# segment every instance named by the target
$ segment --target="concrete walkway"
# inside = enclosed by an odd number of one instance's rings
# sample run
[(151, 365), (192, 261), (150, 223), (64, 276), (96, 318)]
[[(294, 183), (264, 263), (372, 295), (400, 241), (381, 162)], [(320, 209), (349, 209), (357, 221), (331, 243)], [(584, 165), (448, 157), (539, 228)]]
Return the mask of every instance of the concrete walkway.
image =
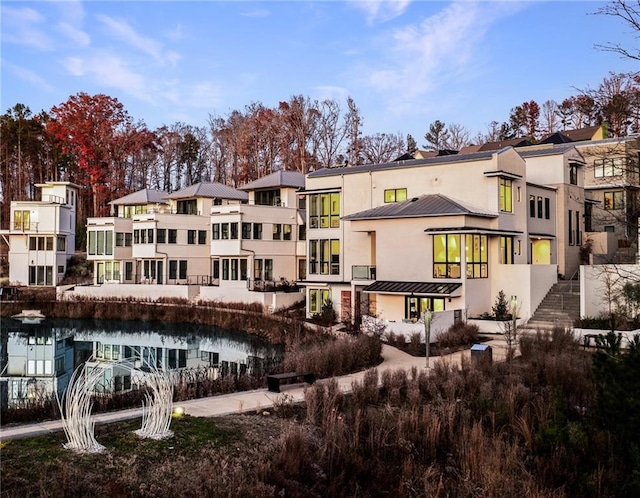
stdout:
[[(255, 412), (272, 408), (274, 404), (285, 399), (295, 402), (303, 402), (307, 384), (294, 384), (289, 386), (283, 386), (281, 393), (273, 393), (264, 388), (256, 390), (239, 392), (175, 403), (173, 405), (183, 407), (186, 414), (198, 417), (220, 416), (248, 412)], [(388, 345), (383, 345), (382, 353), (383, 361), (377, 368), (379, 375), (386, 370), (409, 370), (414, 367), (420, 370), (426, 368), (426, 358), (412, 356)], [(0, 441), (34, 436), (62, 430), (62, 424), (60, 420), (39, 423), (18, 425), (0, 428)], [(96, 414), (94, 418), (97, 424), (108, 423), (142, 417), (142, 408), (136, 408), (120, 411)], [(437, 362), (444, 362), (459, 366), (463, 357), (471, 357), (468, 349), (451, 355), (430, 358), (430, 370)], [(365, 371), (336, 377), (340, 389), (346, 393), (351, 391), (352, 383), (364, 379)], [(504, 340), (494, 339), (485, 343), (492, 347), (494, 360), (502, 360), (506, 355), (506, 345)], [(331, 379), (322, 379), (317, 382), (327, 382)]]

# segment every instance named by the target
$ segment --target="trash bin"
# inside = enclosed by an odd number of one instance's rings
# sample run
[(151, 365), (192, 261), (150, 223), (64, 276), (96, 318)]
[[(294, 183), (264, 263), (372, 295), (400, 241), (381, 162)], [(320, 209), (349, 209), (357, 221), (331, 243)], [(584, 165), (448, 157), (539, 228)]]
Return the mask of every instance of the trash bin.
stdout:
[(492, 350), (491, 346), (484, 344), (473, 344), (471, 348), (471, 360), (473, 365), (476, 366), (481, 363), (486, 363), (490, 364), (492, 361)]

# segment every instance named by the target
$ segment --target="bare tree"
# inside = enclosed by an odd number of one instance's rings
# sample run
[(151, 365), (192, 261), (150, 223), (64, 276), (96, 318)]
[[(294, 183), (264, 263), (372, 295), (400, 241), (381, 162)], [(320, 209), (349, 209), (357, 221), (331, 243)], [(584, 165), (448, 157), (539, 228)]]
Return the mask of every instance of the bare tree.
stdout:
[(557, 129), (558, 125), (558, 107), (557, 103), (553, 100), (547, 100), (542, 104), (541, 111), (541, 123), (542, 131), (548, 134), (554, 133)]
[[(640, 28), (640, 1), (616, 0), (611, 0), (608, 5), (600, 8), (597, 13), (603, 15), (611, 16), (619, 19), (635, 32), (635, 38), (639, 38)], [(596, 48), (617, 53), (623, 57), (635, 60), (640, 60), (640, 49), (636, 48), (632, 49), (628, 49), (616, 43), (607, 43), (603, 45), (596, 45)]]
[(640, 117), (640, 76), (626, 73), (609, 73), (609, 77), (605, 77), (597, 89), (586, 88), (585, 90), (580, 90), (581, 95), (588, 97), (582, 101), (593, 100), (594, 107), (600, 121), (608, 123), (610, 134), (614, 137), (627, 136), (635, 127)]
[(446, 146), (446, 148), (454, 150), (459, 150), (464, 147), (470, 144), (470, 134), (469, 130), (462, 125), (458, 123), (452, 123), (447, 127), (448, 137), (449, 137)]
[(317, 139), (319, 146), (317, 150), (318, 160), (321, 167), (330, 167), (336, 163), (340, 148), (347, 134), (347, 129), (345, 124), (341, 122), (341, 117), (342, 111), (338, 101), (331, 99), (325, 99), (318, 104), (318, 117), (316, 131)]
[(388, 162), (404, 153), (405, 149), (403, 137), (400, 133), (396, 134), (377, 133), (363, 137), (363, 154), (366, 162), (376, 164)]

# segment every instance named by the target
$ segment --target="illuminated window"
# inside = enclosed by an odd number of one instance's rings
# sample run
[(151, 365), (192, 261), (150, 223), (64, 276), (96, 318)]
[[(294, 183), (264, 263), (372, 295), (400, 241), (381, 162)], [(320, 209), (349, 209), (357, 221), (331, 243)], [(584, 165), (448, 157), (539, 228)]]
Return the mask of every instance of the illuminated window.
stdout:
[(500, 211), (505, 212), (512, 212), (512, 181), (508, 179), (500, 178), (499, 189), (499, 207)]
[(433, 238), (433, 272), (434, 278), (460, 278), (461, 274), (461, 249), (460, 242), (461, 236), (457, 234), (444, 235), (435, 235)]
[(399, 189), (388, 189), (384, 191), (384, 202), (386, 203), (401, 202), (407, 200), (407, 188), (401, 188)]
[(487, 235), (472, 235), (468, 234), (465, 238), (465, 249), (466, 271), (467, 278), (488, 278)]

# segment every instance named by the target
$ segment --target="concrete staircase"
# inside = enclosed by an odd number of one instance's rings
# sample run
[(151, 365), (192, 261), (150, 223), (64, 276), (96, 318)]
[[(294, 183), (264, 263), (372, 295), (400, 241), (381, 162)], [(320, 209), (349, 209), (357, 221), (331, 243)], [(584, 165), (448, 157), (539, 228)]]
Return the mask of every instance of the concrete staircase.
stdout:
[(542, 302), (524, 327), (531, 329), (551, 329), (556, 326), (566, 327), (572, 327), (574, 320), (580, 318), (580, 284), (578, 280), (568, 280), (564, 281), (558, 281), (549, 291)]

